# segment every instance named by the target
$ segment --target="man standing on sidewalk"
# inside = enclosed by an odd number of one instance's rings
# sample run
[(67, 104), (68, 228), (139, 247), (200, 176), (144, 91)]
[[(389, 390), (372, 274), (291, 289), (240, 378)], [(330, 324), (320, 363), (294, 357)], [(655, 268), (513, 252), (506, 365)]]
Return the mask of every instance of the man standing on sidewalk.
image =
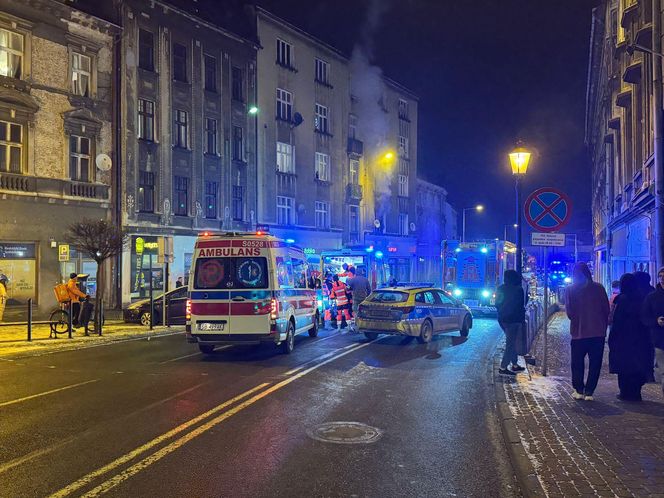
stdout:
[[(605, 340), (610, 310), (607, 293), (602, 285), (593, 281), (590, 271), (587, 265), (581, 262), (574, 265), (573, 278), (573, 284), (567, 289), (565, 301), (566, 313), (570, 320), (571, 348), (571, 365), (573, 390), (572, 397), (578, 400), (582, 399), (591, 400), (599, 379), (603, 357)], [(585, 373), (585, 359), (587, 355), (589, 359), (587, 379), (584, 383)]]
[[(504, 283), (497, 288), (495, 301), (498, 313), (498, 322), (505, 334), (505, 349), (500, 366), (499, 373), (503, 375), (509, 375), (514, 376), (518, 372), (526, 369), (518, 365), (518, 359), (516, 347), (517, 336), (525, 319), (525, 306), (526, 300), (520, 276), (515, 270), (506, 270), (504, 273)], [(512, 364), (511, 370), (507, 367)]]
[(643, 304), (642, 313), (642, 322), (649, 328), (652, 341), (655, 348), (655, 355), (657, 367), (656, 373), (656, 377), (662, 384), (662, 389), (664, 394), (664, 266), (658, 270), (658, 283), (655, 290), (646, 296)]

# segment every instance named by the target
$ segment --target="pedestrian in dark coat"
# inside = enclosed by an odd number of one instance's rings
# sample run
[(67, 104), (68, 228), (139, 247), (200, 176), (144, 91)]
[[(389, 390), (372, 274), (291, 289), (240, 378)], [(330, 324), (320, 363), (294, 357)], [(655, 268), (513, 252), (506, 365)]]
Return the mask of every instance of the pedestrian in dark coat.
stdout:
[(648, 327), (650, 333), (650, 337), (655, 350), (656, 361), (659, 380), (662, 382), (662, 389), (664, 394), (664, 266), (658, 270), (658, 284), (656, 290), (649, 294), (644, 301), (641, 313), (642, 322)]
[[(570, 320), (572, 385), (574, 389), (572, 397), (578, 400), (592, 400), (594, 391), (597, 385), (601, 371), (606, 333), (610, 311), (608, 297), (604, 288), (601, 284), (594, 282), (588, 266), (581, 262), (575, 265), (573, 272), (573, 284), (566, 289), (565, 304), (566, 312)], [(587, 379), (584, 383), (585, 371), (585, 359), (588, 355), (588, 374)]]
[[(505, 334), (505, 350), (500, 366), (499, 373), (505, 375), (515, 375), (516, 372), (525, 370), (525, 368), (518, 365), (518, 359), (516, 347), (517, 338), (523, 322), (525, 321), (525, 305), (526, 301), (524, 291), (522, 287), (520, 275), (514, 270), (506, 270), (504, 273), (504, 283), (496, 290), (496, 305), (498, 312), (498, 321)], [(512, 364), (511, 370), (507, 367)]]
[(609, 347), (609, 364), (610, 372), (617, 374), (620, 391), (617, 398), (627, 401), (641, 401), (641, 389), (648, 377), (648, 373), (651, 369), (651, 350), (652, 346), (648, 329), (641, 321), (641, 314), (644, 298), (640, 289), (637, 277), (632, 274), (626, 274), (621, 277), (621, 291), (616, 300), (616, 305), (608, 341)]
[[(651, 293), (655, 291), (655, 289), (651, 284), (651, 277), (649, 273), (642, 271), (637, 271), (633, 273), (637, 279), (638, 286), (640, 294), (643, 300)], [(653, 368), (650, 368), (649, 373), (648, 371), (646, 382), (655, 382)], [(650, 363), (654, 368), (655, 360), (655, 351), (653, 347), (651, 347), (650, 352), (650, 356), (651, 358)]]

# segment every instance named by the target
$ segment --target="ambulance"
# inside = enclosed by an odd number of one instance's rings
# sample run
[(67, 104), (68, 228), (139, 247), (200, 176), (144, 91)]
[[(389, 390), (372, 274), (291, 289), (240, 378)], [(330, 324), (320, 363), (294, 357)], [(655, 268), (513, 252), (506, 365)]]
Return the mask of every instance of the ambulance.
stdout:
[(292, 352), (296, 335), (306, 333), (311, 337), (317, 337), (319, 315), (315, 289), (309, 287), (310, 282), (305, 255), (301, 249), (273, 236), (256, 233), (241, 233), (237, 232), (217, 233), (205, 232), (196, 238), (189, 279), (189, 293), (187, 329), (187, 342), (196, 343), (204, 354), (212, 353), (216, 345), (229, 344), (257, 344), (268, 342), (276, 344), (287, 354)]

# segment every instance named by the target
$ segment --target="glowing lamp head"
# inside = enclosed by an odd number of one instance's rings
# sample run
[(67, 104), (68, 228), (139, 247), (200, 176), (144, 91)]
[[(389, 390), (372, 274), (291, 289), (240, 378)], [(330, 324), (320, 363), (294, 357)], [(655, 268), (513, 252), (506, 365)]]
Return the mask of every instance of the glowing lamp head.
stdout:
[(509, 154), (509, 158), (512, 171), (513, 175), (524, 175), (527, 173), (528, 165), (530, 160), (531, 154), (528, 150), (522, 147), (518, 147)]
[(248, 110), (248, 114), (253, 115), (254, 115), (258, 114), (259, 110), (257, 106), (250, 106)]
[(390, 151), (389, 151), (384, 155), (384, 159), (388, 160), (392, 160), (394, 157), (394, 153)]
[(475, 207), (476, 211), (481, 212), (484, 210), (484, 206), (480, 204), (476, 206)]

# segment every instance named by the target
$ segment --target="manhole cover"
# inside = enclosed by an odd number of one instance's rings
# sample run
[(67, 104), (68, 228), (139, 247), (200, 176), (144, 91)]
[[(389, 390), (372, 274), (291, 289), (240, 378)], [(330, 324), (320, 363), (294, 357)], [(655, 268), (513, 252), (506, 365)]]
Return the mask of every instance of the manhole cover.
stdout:
[(381, 437), (383, 433), (380, 429), (356, 422), (330, 422), (318, 426), (308, 431), (310, 437), (323, 442), (342, 444), (366, 444), (375, 442)]

